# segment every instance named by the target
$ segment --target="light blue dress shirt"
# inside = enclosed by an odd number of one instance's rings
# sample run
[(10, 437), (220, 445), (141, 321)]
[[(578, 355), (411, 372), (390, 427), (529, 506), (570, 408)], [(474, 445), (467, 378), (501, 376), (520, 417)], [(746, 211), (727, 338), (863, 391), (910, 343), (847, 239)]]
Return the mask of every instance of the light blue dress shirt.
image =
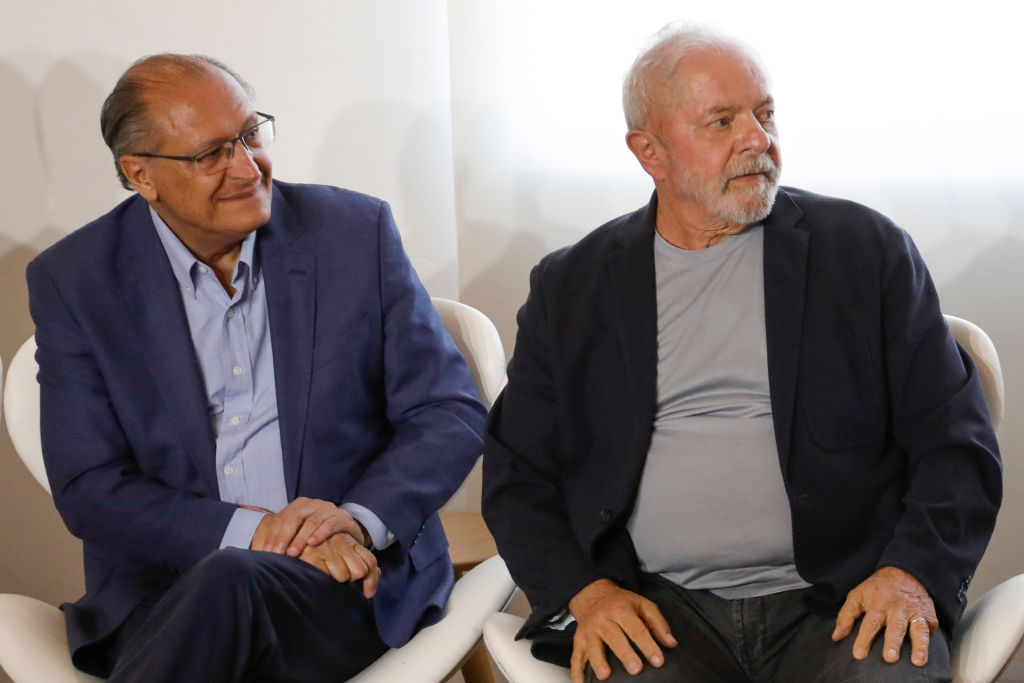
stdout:
[[(255, 506), (277, 513), (289, 503), (284, 477), (271, 339), (265, 288), (255, 251), (255, 230), (245, 238), (231, 280), (235, 295), (229, 296), (212, 269), (197, 260), (151, 207), (150, 213), (180, 289), (196, 355), (205, 385), (212, 429), (216, 442), (216, 466), (220, 499), (234, 504)], [(247, 548), (264, 513), (238, 507), (228, 525), (219, 546)], [(348, 503), (341, 505), (366, 528), (377, 548), (386, 547), (394, 539), (377, 516), (365, 507)]]

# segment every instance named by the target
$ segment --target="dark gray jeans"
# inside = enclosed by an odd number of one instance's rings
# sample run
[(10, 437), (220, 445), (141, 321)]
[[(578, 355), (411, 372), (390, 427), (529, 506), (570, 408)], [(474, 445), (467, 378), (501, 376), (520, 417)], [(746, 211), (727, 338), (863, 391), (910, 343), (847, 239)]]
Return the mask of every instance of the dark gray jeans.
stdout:
[[(791, 591), (755, 598), (727, 600), (706, 591), (688, 591), (661, 577), (649, 576), (640, 592), (659, 606), (679, 644), (676, 648), (662, 648), (666, 661), (660, 669), (646, 663), (642, 672), (635, 677), (627, 673), (613, 653), (607, 655), (614, 672), (609, 681), (624, 683), (696, 682), (701, 683), (796, 683), (815, 682), (830, 683), (947, 682), (951, 680), (947, 639), (940, 630), (931, 634), (928, 664), (921, 669), (910, 663), (910, 639), (905, 640), (898, 663), (888, 664), (881, 658), (882, 636), (877, 636), (867, 659), (858, 661), (852, 657), (852, 648), (859, 624), (850, 636), (836, 644), (831, 639), (836, 617), (810, 612), (802, 598), (804, 591)], [(587, 682), (596, 681), (592, 669), (587, 668)]]

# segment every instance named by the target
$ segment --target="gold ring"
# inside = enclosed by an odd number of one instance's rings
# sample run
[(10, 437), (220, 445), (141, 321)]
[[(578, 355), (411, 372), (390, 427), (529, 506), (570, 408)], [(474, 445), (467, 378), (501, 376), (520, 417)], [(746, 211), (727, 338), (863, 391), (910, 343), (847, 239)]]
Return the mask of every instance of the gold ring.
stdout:
[(910, 619), (908, 623), (912, 623), (916, 621), (920, 621), (925, 623), (926, 627), (927, 625), (927, 620), (921, 616), (917, 616), (911, 619)]

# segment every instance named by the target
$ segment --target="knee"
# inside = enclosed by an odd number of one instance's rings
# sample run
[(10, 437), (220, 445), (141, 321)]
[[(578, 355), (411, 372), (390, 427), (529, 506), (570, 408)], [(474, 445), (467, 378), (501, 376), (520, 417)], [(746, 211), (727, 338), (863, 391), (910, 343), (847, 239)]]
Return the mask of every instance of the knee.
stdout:
[(196, 588), (207, 588), (212, 591), (223, 592), (230, 587), (236, 590), (244, 590), (257, 587), (264, 582), (275, 560), (281, 560), (279, 555), (229, 547), (212, 552), (197, 564), (184, 578)]

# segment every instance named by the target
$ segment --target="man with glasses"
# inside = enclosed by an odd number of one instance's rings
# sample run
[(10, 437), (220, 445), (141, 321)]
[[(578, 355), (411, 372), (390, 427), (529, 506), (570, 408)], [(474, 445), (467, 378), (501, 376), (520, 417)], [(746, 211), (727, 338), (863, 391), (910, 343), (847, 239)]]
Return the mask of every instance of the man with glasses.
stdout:
[(437, 510), (458, 487), (480, 452), (484, 415), (469, 373), (405, 255), (387, 203), (343, 189), (273, 182), (267, 148), (275, 139), (275, 118), (254, 109), (247, 84), (222, 64), (203, 56), (159, 55), (140, 60), (123, 75), (102, 107), (101, 126), (122, 183), (138, 194), (47, 250), (28, 266), (31, 311), (37, 328), (43, 450), (55, 502), (72, 533), (83, 540), (87, 595), (64, 608), (73, 660), (80, 669), (115, 680), (338, 680), (348, 678), (440, 616), (453, 580)]

